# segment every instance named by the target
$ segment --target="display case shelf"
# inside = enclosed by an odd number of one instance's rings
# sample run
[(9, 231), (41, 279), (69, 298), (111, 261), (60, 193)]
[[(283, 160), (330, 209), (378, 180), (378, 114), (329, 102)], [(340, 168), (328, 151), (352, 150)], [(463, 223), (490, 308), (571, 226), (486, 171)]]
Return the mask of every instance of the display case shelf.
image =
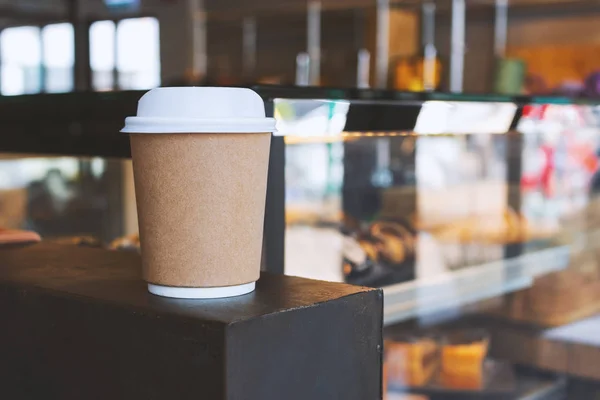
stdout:
[(511, 292), (529, 287), (535, 277), (548, 273), (564, 269), (568, 266), (570, 258), (570, 250), (568, 246), (562, 246), (527, 254), (517, 257), (470, 267), (460, 270), (436, 274), (432, 277), (384, 287), (384, 324), (391, 325), (412, 318), (426, 316), (440, 311), (449, 310)]

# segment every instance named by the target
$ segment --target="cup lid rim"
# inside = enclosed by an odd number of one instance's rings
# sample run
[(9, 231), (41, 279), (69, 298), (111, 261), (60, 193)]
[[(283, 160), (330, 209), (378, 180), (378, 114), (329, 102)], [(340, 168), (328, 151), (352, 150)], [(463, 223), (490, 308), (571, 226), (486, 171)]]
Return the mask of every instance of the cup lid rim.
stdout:
[(124, 128), (120, 131), (123, 133), (265, 133), (276, 132), (276, 122), (274, 118), (264, 117), (266, 118), (177, 118), (155, 117), (141, 117), (133, 116), (126, 118)]

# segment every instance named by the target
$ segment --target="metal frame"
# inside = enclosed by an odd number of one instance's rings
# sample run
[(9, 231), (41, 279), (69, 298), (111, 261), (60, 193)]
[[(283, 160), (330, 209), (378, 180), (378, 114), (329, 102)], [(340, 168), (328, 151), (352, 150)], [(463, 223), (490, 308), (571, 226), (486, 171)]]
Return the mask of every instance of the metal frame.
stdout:
[[(270, 149), (266, 199), (265, 209), (263, 245), (263, 269), (270, 272), (284, 274), (285, 250), (285, 148), (284, 138), (280, 136), (272, 136)], [(265, 101), (266, 116), (273, 116), (274, 108), (274, 104), (272, 100)]]
[(256, 71), (257, 57), (257, 22), (255, 17), (244, 17), (242, 24), (242, 40), (243, 46), (242, 51), (243, 75), (246, 79), (254, 77)]
[(319, 86), (321, 75), (320, 63), (321, 64), (321, 0), (312, 0), (308, 2), (307, 15), (307, 51), (309, 58), (309, 84), (313, 86)]
[(390, 4), (389, 0), (377, 0), (376, 11), (376, 26), (375, 73), (375, 88), (386, 88), (388, 85), (389, 75), (388, 77), (389, 61), (389, 36), (390, 14)]
[(189, 29), (191, 37), (191, 46), (190, 51), (191, 57), (190, 61), (191, 65), (191, 73), (194, 79), (205, 77), (207, 74), (208, 67), (207, 50), (207, 19), (203, 0), (187, 0), (188, 5), (189, 25)]
[(463, 91), (464, 68), (465, 36), (465, 22), (466, 11), (465, 0), (452, 0), (451, 33), (450, 75), (450, 91), (455, 93)]

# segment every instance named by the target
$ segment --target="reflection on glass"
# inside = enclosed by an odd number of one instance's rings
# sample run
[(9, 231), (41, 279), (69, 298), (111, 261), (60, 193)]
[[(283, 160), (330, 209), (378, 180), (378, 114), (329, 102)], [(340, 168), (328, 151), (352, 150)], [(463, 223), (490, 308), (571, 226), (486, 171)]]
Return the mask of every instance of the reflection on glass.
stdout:
[(523, 174), (521, 180), (524, 213), (530, 217), (550, 223), (557, 224), (563, 219), (581, 212), (590, 203), (590, 189), (594, 194), (593, 179), (598, 169), (597, 150), (600, 144), (600, 133), (595, 116), (589, 107), (569, 105), (541, 105), (527, 107), (517, 129), (526, 134), (523, 146)]
[(478, 133), (495, 134), (505, 133), (509, 130), (517, 109), (516, 105), (512, 103), (457, 102), (437, 101), (427, 101), (423, 103), (414, 131), (418, 133), (429, 134), (474, 134)]
[[(285, 135), (286, 147), (286, 247), (285, 272), (292, 275), (375, 286), (412, 279), (414, 275), (415, 237), (410, 220), (414, 211), (414, 191), (414, 164), (415, 138), (409, 134), (400, 136), (399, 132), (345, 132), (350, 103), (346, 101), (312, 100), (290, 100), (276, 99), (275, 106), (278, 134)], [(388, 201), (397, 195), (406, 200), (407, 208), (396, 207)]]
[(432, 275), (444, 273), (445, 271), (499, 260), (503, 258), (503, 245), (509, 241), (504, 228), (504, 220), (515, 212), (507, 204), (506, 165), (506, 135), (478, 134), (479, 135), (431, 136), (419, 137), (417, 145), (416, 168), (416, 177), (418, 197), (418, 217), (416, 222), (420, 231), (419, 250), (420, 262), (425, 264)]
[(45, 26), (42, 31), (43, 56), (43, 60), (45, 68), (45, 89), (47, 93), (65, 92), (73, 91), (74, 40), (74, 32), (72, 24), (68, 23), (63, 23), (59, 24), (53, 24)]
[(156, 87), (160, 85), (160, 70), (159, 29), (158, 19), (148, 17), (144, 18), (127, 19), (120, 22), (117, 28), (117, 68), (119, 75), (119, 85), (121, 89), (148, 89)]
[(310, 141), (310, 138), (321, 138), (325, 137), (334, 138), (339, 138), (346, 124), (346, 119), (350, 104), (346, 101), (314, 100), (299, 100), (275, 99), (275, 110), (274, 114), (277, 121), (277, 134), (290, 137), (290, 140), (303, 141)]
[[(112, 161), (96, 158), (91, 160), (69, 157), (57, 157), (53, 158), (33, 157), (11, 158), (0, 158), (0, 228), (24, 228), (36, 231), (45, 239), (76, 236), (88, 236), (107, 242), (122, 234), (121, 217), (122, 212), (120, 198), (115, 198), (114, 193), (119, 191), (121, 183), (115, 171), (120, 171), (121, 161)], [(111, 169), (112, 175), (108, 176)]]
[[(542, 111), (527, 110), (516, 132), (509, 132), (516, 110), (513, 103), (429, 102), (421, 111), (415, 132), (346, 132), (345, 122), (350, 111), (348, 102), (318, 100), (277, 100), (274, 104), (278, 127), (286, 142), (286, 273), (373, 286), (387, 285), (415, 278), (426, 280), (451, 278), (456, 270), (473, 267), (490, 272), (499, 285), (506, 279), (503, 273), (536, 274), (529, 264), (521, 268), (519, 263), (531, 254), (546, 257), (536, 265), (546, 273), (568, 267), (568, 249), (584, 231), (581, 224), (590, 224), (590, 188), (600, 187), (598, 149), (600, 145), (600, 120), (595, 108), (578, 106), (544, 106)], [(511, 264), (504, 262), (509, 259), (518, 260)]]
[(0, 36), (0, 57), (2, 61), (1, 70), (1, 93), (4, 95), (15, 95), (37, 93), (41, 91), (41, 53), (40, 30), (38, 27), (28, 26), (8, 28), (2, 30)]
[(89, 31), (90, 39), (90, 65), (92, 72), (92, 86), (95, 91), (103, 91), (112, 90), (114, 86), (114, 82), (113, 73), (115, 65), (115, 24), (111, 21), (97, 21), (92, 24)]

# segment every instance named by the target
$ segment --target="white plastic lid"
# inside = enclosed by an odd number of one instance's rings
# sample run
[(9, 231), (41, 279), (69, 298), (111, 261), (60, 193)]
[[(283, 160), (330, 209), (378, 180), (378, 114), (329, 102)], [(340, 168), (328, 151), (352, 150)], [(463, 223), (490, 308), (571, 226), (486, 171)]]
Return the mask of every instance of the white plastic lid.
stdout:
[(129, 133), (233, 133), (239, 132), (248, 133), (275, 132), (275, 118), (265, 118), (264, 102), (256, 92), (246, 88), (214, 87), (171, 87), (153, 89), (142, 96), (138, 103), (137, 116), (127, 117), (125, 121), (125, 126), (120, 132)]

